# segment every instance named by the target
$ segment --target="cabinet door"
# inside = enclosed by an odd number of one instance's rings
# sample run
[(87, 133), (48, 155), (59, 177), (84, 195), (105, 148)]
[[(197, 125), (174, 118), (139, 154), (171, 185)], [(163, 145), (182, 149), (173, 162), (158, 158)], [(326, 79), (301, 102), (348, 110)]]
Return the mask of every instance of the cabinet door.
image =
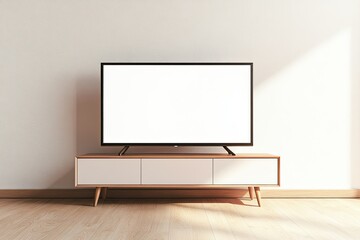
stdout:
[(212, 159), (142, 159), (142, 183), (145, 184), (212, 184)]
[(77, 167), (78, 173), (77, 178), (77, 182), (79, 185), (84, 184), (140, 184), (140, 159), (78, 159), (78, 163)]
[(278, 185), (278, 158), (266, 158), (260, 159), (252, 158), (250, 159), (214, 159), (214, 184), (228, 184), (261, 185)]

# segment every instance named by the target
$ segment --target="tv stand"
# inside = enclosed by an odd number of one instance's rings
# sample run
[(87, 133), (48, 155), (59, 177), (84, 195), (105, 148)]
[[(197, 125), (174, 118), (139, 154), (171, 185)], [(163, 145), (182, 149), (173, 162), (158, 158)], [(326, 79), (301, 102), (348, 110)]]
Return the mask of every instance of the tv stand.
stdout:
[(236, 156), (236, 154), (230, 150), (227, 146), (223, 146), (223, 148), (227, 151), (229, 155)]
[(248, 188), (251, 200), (256, 197), (259, 208), (261, 204), (260, 186), (280, 186), (280, 156), (268, 154), (238, 154), (234, 155), (228, 154), (130, 154), (125, 155), (109, 154), (88, 154), (75, 157), (75, 187), (89, 188), (95, 188), (94, 206), (97, 205), (100, 194), (105, 198), (106, 194), (108, 188), (155, 189), (232, 189)]

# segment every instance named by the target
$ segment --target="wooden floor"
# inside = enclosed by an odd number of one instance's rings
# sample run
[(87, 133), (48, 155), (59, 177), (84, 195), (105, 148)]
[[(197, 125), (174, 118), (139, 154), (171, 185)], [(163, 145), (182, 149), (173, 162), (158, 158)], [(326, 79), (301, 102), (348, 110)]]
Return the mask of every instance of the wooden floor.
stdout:
[(206, 239), (278, 239), (282, 240), (295, 239), (360, 239), (360, 199), (263, 199), (263, 206), (260, 208), (256, 206), (256, 200), (221, 199), (191, 200), (115, 200), (107, 199), (104, 203), (100, 202), (98, 207), (91, 207), (92, 200), (88, 199), (66, 200), (42, 200), (0, 199), (0, 239), (10, 240), (15, 239), (154, 239)]

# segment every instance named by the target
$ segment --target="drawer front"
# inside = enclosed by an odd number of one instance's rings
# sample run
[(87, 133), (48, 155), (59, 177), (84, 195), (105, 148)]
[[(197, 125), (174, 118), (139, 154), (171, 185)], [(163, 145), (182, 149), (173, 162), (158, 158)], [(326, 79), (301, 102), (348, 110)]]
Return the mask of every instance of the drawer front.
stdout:
[(212, 159), (142, 159), (142, 183), (145, 184), (212, 184)]
[(268, 184), (273, 185), (278, 185), (278, 158), (270, 158), (262, 159), (252, 158), (250, 159), (214, 159), (214, 184), (234, 184), (257, 185), (255, 184), (264, 185)]
[(78, 173), (78, 184), (140, 184), (140, 159), (78, 159), (78, 163), (77, 167)]

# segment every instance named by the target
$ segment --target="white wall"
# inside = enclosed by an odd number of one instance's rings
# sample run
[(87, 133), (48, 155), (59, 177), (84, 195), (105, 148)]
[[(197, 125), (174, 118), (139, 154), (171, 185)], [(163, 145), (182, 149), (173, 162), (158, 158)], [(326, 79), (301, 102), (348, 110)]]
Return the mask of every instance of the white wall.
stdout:
[[(73, 188), (73, 155), (89, 152), (113, 152), (119, 148), (100, 147), (99, 62), (105, 61), (254, 61), (255, 99), (255, 143), (253, 148), (235, 148), (236, 152), (267, 152), (282, 155), (282, 189), (341, 189), (360, 188), (360, 35), (360, 1), (328, 0), (253, 0), (249, 1), (239, 0), (218, 1), (202, 0), (112, 0), (105, 1), (85, 0), (81, 1), (63, 0), (48, 1), (23, 0), (0, 0), (0, 189), (51, 188)], [(185, 151), (199, 151), (197, 148)]]

